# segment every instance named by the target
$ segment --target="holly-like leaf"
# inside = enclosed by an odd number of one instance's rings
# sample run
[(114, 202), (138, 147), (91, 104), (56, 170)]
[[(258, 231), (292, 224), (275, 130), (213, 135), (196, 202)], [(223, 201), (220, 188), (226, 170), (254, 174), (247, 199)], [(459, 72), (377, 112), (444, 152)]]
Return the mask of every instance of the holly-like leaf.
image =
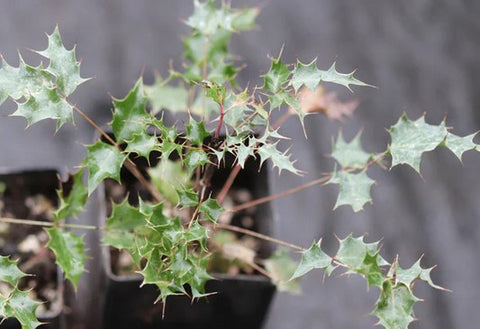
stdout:
[(280, 175), (283, 169), (291, 172), (297, 175), (301, 175), (303, 173), (294, 166), (295, 161), (290, 160), (290, 155), (288, 154), (288, 150), (283, 153), (276, 149), (276, 144), (264, 144), (258, 148), (258, 153), (261, 159), (261, 165), (265, 160), (269, 159), (272, 161), (273, 167), (277, 167), (279, 171)]
[(425, 152), (432, 151), (443, 142), (448, 133), (443, 120), (438, 126), (425, 123), (424, 115), (415, 121), (410, 120), (405, 113), (395, 125), (391, 127), (389, 131), (391, 136), (391, 144), (389, 150), (392, 157), (392, 167), (401, 164), (408, 164), (420, 174), (421, 155)]
[(190, 18), (186, 21), (186, 24), (205, 35), (211, 35), (222, 29), (233, 32), (251, 29), (259, 12), (258, 8), (250, 8), (239, 10), (230, 8), (225, 2), (218, 8), (215, 0), (209, 0), (202, 2), (195, 0), (194, 3), (194, 12)]
[(296, 262), (293, 261), (290, 256), (288, 250), (282, 249), (278, 249), (272, 256), (265, 261), (265, 268), (270, 275), (274, 284), (275, 284), (278, 290), (288, 292), (294, 294), (301, 294), (300, 278), (291, 279), (297, 267)]
[(11, 116), (21, 116), (26, 118), (28, 124), (27, 128), (33, 124), (45, 119), (52, 119), (57, 120), (57, 131), (65, 123), (69, 122), (73, 123), (73, 117), (72, 106), (64, 99), (59, 96), (56, 89), (52, 88), (52, 89), (45, 88), (31, 95), (24, 103), (17, 103), (18, 107), (16, 111)]
[(112, 178), (118, 181), (120, 180), (120, 172), (122, 165), (126, 158), (126, 155), (122, 154), (117, 148), (111, 145), (99, 141), (94, 144), (86, 146), (88, 152), (87, 157), (83, 160), (83, 165), (88, 168), (89, 173), (88, 178), (88, 195), (90, 195), (105, 178)]
[(204, 214), (208, 220), (215, 224), (220, 216), (223, 212), (224, 211), (223, 207), (218, 204), (217, 200), (212, 198), (208, 198), (207, 200), (201, 203), (200, 208), (199, 207), (200, 212)]
[(311, 247), (307, 251), (302, 252), (302, 257), (300, 263), (294, 273), (290, 279), (291, 280), (298, 278), (303, 276), (309, 272), (314, 269), (323, 269), (325, 272), (330, 265), (331, 267), (332, 258), (325, 253), (321, 248), (321, 238), (317, 243), (313, 243)]
[(185, 157), (185, 165), (186, 165), (189, 172), (190, 173), (191, 173), (198, 167), (205, 165), (209, 160), (208, 161), (208, 156), (206, 152), (202, 150), (197, 150), (193, 149), (188, 152)]
[(59, 30), (57, 25), (52, 34), (48, 35), (48, 46), (46, 50), (36, 52), (39, 54), (49, 59), (49, 65), (45, 70), (56, 77), (56, 84), (65, 96), (72, 94), (79, 85), (88, 80), (81, 77), (80, 74), (80, 62), (76, 61), (75, 48), (68, 50), (64, 47)]
[[(67, 217), (71, 217), (75, 216), (83, 210), (85, 206), (88, 196), (88, 191), (86, 187), (83, 182), (84, 170), (80, 170), (74, 174), (69, 176), (67, 182), (63, 183), (61, 189), (56, 192), (60, 201), (60, 204), (58, 208), (54, 213), (54, 217), (56, 221), (63, 219)], [(66, 194), (63, 185), (69, 185), (69, 189)]]
[(328, 70), (319, 70), (316, 63), (317, 59), (315, 59), (306, 65), (298, 61), (291, 78), (290, 82), (296, 92), (304, 85), (313, 91), (322, 82), (328, 82), (342, 85), (351, 90), (350, 85), (364, 86), (371, 86), (354, 77), (355, 71), (347, 74), (339, 73), (336, 69), (335, 61)]
[(185, 125), (186, 133), (186, 139), (190, 141), (193, 145), (199, 146), (203, 145), (203, 142), (206, 137), (210, 135), (210, 134), (205, 128), (204, 122), (202, 121), (197, 122), (193, 117), (190, 117), (190, 119), (189, 124)]
[(409, 268), (404, 269), (399, 265), (398, 256), (391, 268), (389, 275), (390, 276), (395, 278), (395, 284), (403, 284), (411, 290), (415, 281), (419, 279), (428, 283), (432, 287), (441, 290), (446, 290), (446, 289), (433, 283), (430, 274), (434, 267), (428, 268), (422, 268), (420, 262), (421, 264), (421, 258), (414, 264)]
[(341, 132), (340, 131), (338, 137), (333, 147), (332, 156), (340, 165), (342, 169), (349, 168), (359, 169), (364, 167), (370, 159), (370, 155), (363, 150), (360, 141), (360, 134), (358, 134), (348, 143), (345, 141)]
[(343, 264), (349, 268), (353, 269), (361, 267), (364, 261), (368, 251), (367, 245), (364, 241), (364, 237), (362, 236), (356, 238), (350, 233), (345, 239), (339, 240), (340, 246), (335, 259), (339, 261)]
[(226, 87), (215, 82), (207, 80), (203, 80), (202, 85), (205, 91), (205, 96), (211, 99), (216, 103), (222, 106), (223, 106), (224, 102), (226, 98)]
[(405, 285), (392, 286), (392, 282), (388, 280), (384, 282), (380, 296), (377, 302), (376, 307), (372, 314), (379, 319), (378, 323), (382, 325), (387, 329), (407, 329), (410, 323), (414, 320), (413, 313), (413, 306), (419, 299), (413, 295), (413, 294)]
[(355, 213), (363, 209), (364, 205), (372, 202), (370, 191), (372, 186), (376, 182), (368, 177), (365, 170), (358, 173), (351, 173), (343, 171), (338, 171), (336, 169), (331, 178), (326, 184), (339, 184), (339, 192), (336, 203), (333, 209), (335, 209), (343, 205), (350, 205)]
[(474, 133), (470, 135), (463, 137), (458, 136), (448, 132), (444, 143), (446, 147), (450, 149), (462, 163), (462, 159), (463, 153), (467, 151), (476, 149), (477, 145), (473, 142), (473, 138), (478, 134)]
[(264, 79), (264, 84), (261, 88), (271, 92), (275, 93), (282, 88), (282, 86), (286, 84), (291, 73), (286, 65), (282, 63), (280, 59), (282, 53), (276, 58), (271, 58), (271, 64), (270, 68), (268, 72), (262, 76)]
[(148, 133), (144, 131), (141, 131), (136, 134), (134, 134), (132, 139), (128, 141), (128, 145), (124, 152), (132, 152), (149, 160), (149, 156), (152, 151), (158, 151), (160, 148), (159, 142), (156, 136)]
[(249, 144), (248, 146), (243, 143), (239, 144), (236, 151), (237, 155), (237, 161), (239, 165), (243, 168), (244, 168), (245, 161), (249, 158), (247, 157), (253, 156), (255, 151), (255, 145), (253, 145)]
[(53, 89), (54, 85), (52, 81), (52, 76), (47, 72), (45, 72), (42, 65), (34, 67), (27, 64), (19, 53), (19, 67), (13, 67), (8, 64), (2, 56), (1, 59), (2, 66), (0, 69), (0, 101), (0, 106), (6, 98), (10, 97), (15, 100), (18, 100), (23, 97), (27, 100), (32, 95), (40, 92), (44, 89)]
[(103, 241), (104, 244), (112, 246), (119, 249), (132, 249), (135, 245), (133, 237), (134, 230), (142, 226), (146, 223), (144, 214), (139, 209), (128, 204), (128, 200), (125, 199), (121, 204), (113, 204), (111, 216), (107, 220), (107, 225)]
[(149, 121), (149, 116), (145, 110), (146, 100), (144, 95), (142, 78), (140, 78), (132, 89), (124, 99), (113, 99), (114, 109), (113, 119), (111, 125), (113, 131), (118, 142), (132, 140), (138, 132), (144, 130), (147, 122)]
[(55, 254), (57, 263), (62, 269), (65, 274), (65, 277), (70, 280), (75, 288), (76, 290), (79, 279), (85, 270), (84, 262), (85, 264), (86, 258), (85, 250), (82, 237), (78, 236), (71, 232), (65, 231), (54, 227), (45, 229), (49, 237), (49, 241), (47, 245)]
[(183, 190), (184, 188), (188, 188), (191, 184), (190, 179), (190, 175), (182, 165), (181, 161), (175, 161), (162, 159), (156, 167), (150, 168), (147, 170), (152, 182), (158, 190), (172, 205), (176, 205), (179, 201), (177, 191)]
[(172, 86), (166, 85), (164, 80), (159, 77), (156, 77), (154, 84), (150, 86), (144, 86), (144, 89), (146, 97), (151, 106), (152, 114), (154, 115), (161, 111), (162, 109), (166, 109), (174, 113), (179, 112), (185, 112), (189, 109), (187, 107), (188, 99), (188, 92), (183, 84), (176, 86)]
[(8, 282), (13, 287), (17, 286), (19, 280), (26, 275), (19, 269), (17, 263), (19, 262), (16, 260), (10, 260), (8, 256), (0, 256), (0, 281), (4, 282)]
[(198, 201), (199, 202), (197, 193), (193, 190), (188, 190), (180, 189), (182, 190), (177, 190), (178, 200), (178, 204), (177, 206), (184, 208), (194, 207), (198, 205)]
[(17, 319), (20, 323), (22, 329), (34, 329), (38, 327), (41, 323), (37, 319), (36, 315), (35, 315), (37, 307), (42, 303), (32, 300), (29, 295), (29, 291), (22, 291), (15, 287), (10, 293), (7, 298), (0, 293), (0, 316), (4, 318), (8, 318), (13, 317)]

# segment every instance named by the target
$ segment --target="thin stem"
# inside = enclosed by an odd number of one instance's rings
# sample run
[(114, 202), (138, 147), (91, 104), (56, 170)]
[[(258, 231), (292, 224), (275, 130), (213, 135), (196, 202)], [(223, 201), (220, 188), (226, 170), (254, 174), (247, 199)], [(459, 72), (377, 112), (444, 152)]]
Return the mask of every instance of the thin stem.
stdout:
[(247, 262), (247, 264), (253, 268), (255, 270), (265, 276), (272, 280), (274, 280), (274, 279), (270, 273), (269, 273), (263, 268), (257, 264), (253, 262)]
[(218, 138), (220, 134), (223, 123), (225, 113), (223, 104), (220, 104), (220, 115), (219, 120), (216, 131), (215, 132), (215, 138)]
[(62, 223), (58, 223), (46, 221), (31, 220), (14, 218), (0, 217), (0, 222), (7, 223), (25, 225), (35, 226), (50, 227), (71, 228), (75, 229), (79, 229), (96, 230), (105, 229), (105, 227), (96, 226), (92, 225), (70, 224)]
[(237, 212), (241, 210), (245, 209), (264, 203), (268, 202), (296, 193), (300, 191), (319, 184), (323, 184), (331, 178), (331, 175), (328, 175), (321, 178), (291, 189), (274, 194), (254, 200), (244, 203), (227, 210), (229, 212)]
[(303, 252), (305, 249), (301, 247), (281, 240), (273, 238), (269, 236), (258, 233), (254, 231), (227, 224), (217, 223), (215, 227), (215, 229), (221, 229), (225, 230), (232, 231), (248, 235), (260, 239), (280, 245), (299, 251)]
[(241, 170), (241, 166), (237, 164), (231, 172), (225, 183), (222, 188), (217, 197), (217, 201), (220, 205), (224, 202), (223, 201), (234, 182), (238, 174)]

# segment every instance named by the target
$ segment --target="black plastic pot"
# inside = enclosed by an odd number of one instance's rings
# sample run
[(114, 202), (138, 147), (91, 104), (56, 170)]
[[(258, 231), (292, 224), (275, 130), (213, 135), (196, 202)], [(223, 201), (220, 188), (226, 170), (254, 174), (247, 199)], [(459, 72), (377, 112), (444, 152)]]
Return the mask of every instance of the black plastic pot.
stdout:
[[(142, 280), (138, 275), (118, 276), (112, 273), (110, 262), (110, 251), (107, 247), (103, 250), (103, 265), (106, 276), (106, 290), (104, 310), (104, 329), (183, 328), (193, 328), (204, 329), (209, 328), (250, 329), (261, 328), (264, 319), (268, 311), (270, 303), (275, 292), (275, 287), (268, 279), (260, 275), (238, 275), (212, 274), (217, 280), (209, 281), (206, 286), (207, 292), (218, 292), (214, 295), (192, 302), (187, 296), (170, 296), (167, 300), (164, 319), (162, 316), (163, 306), (161, 302), (154, 304), (158, 294), (157, 288), (153, 286), (140, 287)], [(258, 173), (258, 164), (252, 159), (241, 172), (235, 181), (234, 185), (249, 189), (254, 199), (268, 194), (268, 177), (266, 167)], [(256, 220), (255, 230), (265, 234), (271, 234), (273, 229), (273, 218), (269, 204), (264, 204), (257, 207), (254, 216)], [(217, 172), (212, 178), (212, 185), (222, 186), (230, 171), (229, 169)], [(267, 244), (262, 244), (259, 252), (264, 258), (271, 253), (271, 246)], [(102, 222), (106, 217), (105, 200), (101, 200), (103, 207), (98, 216)], [(99, 194), (104, 194), (102, 189)]]
[[(4, 208), (12, 207), (20, 211), (12, 211), (14, 216), (18, 218), (25, 218), (26, 214), (22, 210), (23, 205), (28, 197), (32, 197), (36, 195), (40, 195), (44, 196), (56, 206), (58, 203), (58, 198), (56, 192), (59, 184), (58, 175), (58, 171), (49, 169), (44, 170), (34, 170), (18, 172), (4, 173), (0, 174), (0, 182), (5, 188), (3, 195), (5, 200), (11, 203), (18, 203), (13, 206), (5, 202)], [(39, 328), (52, 329), (56, 329), (65, 328), (62, 310), (63, 310), (63, 274), (52, 259), (52, 264), (41, 265), (35, 270), (41, 273), (49, 273), (52, 271), (43, 268), (48, 268), (55, 267), (53, 275), (56, 277), (56, 294), (55, 307), (51, 310), (42, 314), (37, 314), (39, 321), (46, 323)], [(1, 328), (16, 329), (22, 328), (16, 319), (10, 318), (3, 322)], [(0, 251), (1, 255), (10, 254), (16, 250), (15, 242), (9, 243), (7, 238), (4, 246)], [(26, 228), (24, 232), (15, 233), (18, 237), (23, 236), (25, 237), (32, 232), (28, 230), (39, 228), (25, 225), (19, 227)], [(42, 276), (38, 275), (36, 280), (42, 280)], [(10, 232), (9, 238), (15, 239)]]

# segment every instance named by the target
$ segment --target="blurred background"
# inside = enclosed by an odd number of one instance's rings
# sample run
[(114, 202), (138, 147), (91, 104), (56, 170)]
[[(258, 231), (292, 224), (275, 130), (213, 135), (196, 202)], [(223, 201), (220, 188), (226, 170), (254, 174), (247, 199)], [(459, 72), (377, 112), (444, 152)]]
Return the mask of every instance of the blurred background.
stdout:
[[(480, 129), (480, 2), (474, 0), (360, 1), (338, 0), (274, 0), (261, 2), (232, 0), (234, 8), (250, 4), (262, 6), (257, 30), (233, 37), (232, 52), (241, 55), (249, 65), (240, 76), (241, 81), (256, 81), (269, 67), (268, 55), (276, 55), (285, 43), (284, 62), (294, 63), (297, 58), (307, 63), (317, 56), (319, 67), (326, 69), (336, 60), (338, 71), (347, 72), (357, 68), (357, 77), (379, 88), (356, 88), (353, 95), (345, 89), (336, 89), (344, 99), (356, 98), (362, 101), (353, 117), (340, 124), (321, 116), (309, 117), (306, 124), (308, 140), (304, 138), (299, 122), (292, 118), (283, 128), (283, 134), (293, 136), (292, 152), (300, 168), (309, 173), (303, 177), (286, 175), (272, 179), (272, 191), (281, 191), (319, 177), (333, 168), (333, 161), (326, 156), (331, 150), (332, 137), (336, 137), (340, 128), (349, 140), (361, 129), (364, 148), (370, 152), (384, 151), (389, 141), (386, 129), (394, 124), (404, 111), (414, 120), (426, 112), (426, 121), (437, 125), (444, 117), (457, 135), (463, 136)], [(419, 320), (411, 328), (435, 329), (448, 328), (476, 329), (480, 320), (480, 264), (478, 260), (480, 247), (480, 153), (466, 152), (462, 165), (449, 150), (437, 150), (424, 156), (422, 164), (423, 180), (410, 167), (398, 167), (389, 172), (373, 168), (369, 173), (378, 181), (372, 192), (374, 203), (355, 215), (347, 206), (332, 212), (337, 193), (336, 186), (315, 187), (273, 203), (278, 237), (308, 247), (313, 240), (323, 236), (325, 249), (333, 252), (338, 246), (333, 234), (343, 237), (352, 231), (357, 235), (367, 233), (367, 241), (383, 238), (384, 255), (391, 261), (398, 252), (402, 266), (409, 266), (424, 253), (424, 266), (439, 265), (432, 274), (435, 282), (454, 291), (444, 294), (418, 284), (415, 295), (426, 300), (414, 309)], [(146, 83), (153, 81), (153, 69), (165, 74), (171, 58), (179, 65), (182, 48), (181, 39), (189, 30), (181, 21), (192, 13), (193, 6), (190, 0), (136, 0), (45, 0), (41, 1), (3, 1), (0, 5), (0, 51), (9, 63), (18, 64), (17, 49), (28, 60), (39, 61), (27, 49), (45, 49), (47, 41), (44, 32), (51, 33), (58, 23), (67, 49), (77, 44), (77, 56), (82, 59), (82, 76), (95, 78), (80, 87), (72, 99), (99, 124), (107, 123), (111, 116), (110, 96), (123, 97), (143, 71)], [(376, 320), (367, 314), (372, 310), (378, 291), (366, 291), (366, 283), (360, 278), (331, 277), (322, 282), (322, 273), (308, 274), (303, 283), (303, 297), (277, 293), (265, 326), (269, 329), (298, 328), (371, 328)], [(66, 169), (78, 164), (85, 154), (80, 143), (91, 143), (93, 130), (78, 117), (76, 129), (64, 126), (54, 137), (54, 122), (44, 121), (25, 131), (26, 121), (21, 118), (5, 118), (14, 109), (10, 104), (3, 107), (0, 123), (0, 168), (58, 167)]]

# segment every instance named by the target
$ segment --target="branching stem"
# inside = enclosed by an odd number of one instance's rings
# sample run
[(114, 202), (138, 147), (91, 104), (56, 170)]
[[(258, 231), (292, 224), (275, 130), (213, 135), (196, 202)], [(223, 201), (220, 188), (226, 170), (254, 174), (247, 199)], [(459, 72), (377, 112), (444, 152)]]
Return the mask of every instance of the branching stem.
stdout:
[(70, 228), (75, 229), (97, 230), (101, 230), (106, 229), (103, 227), (92, 225), (70, 224), (54, 222), (23, 219), (14, 218), (0, 217), (0, 222), (6, 223), (35, 226), (48, 227)]

